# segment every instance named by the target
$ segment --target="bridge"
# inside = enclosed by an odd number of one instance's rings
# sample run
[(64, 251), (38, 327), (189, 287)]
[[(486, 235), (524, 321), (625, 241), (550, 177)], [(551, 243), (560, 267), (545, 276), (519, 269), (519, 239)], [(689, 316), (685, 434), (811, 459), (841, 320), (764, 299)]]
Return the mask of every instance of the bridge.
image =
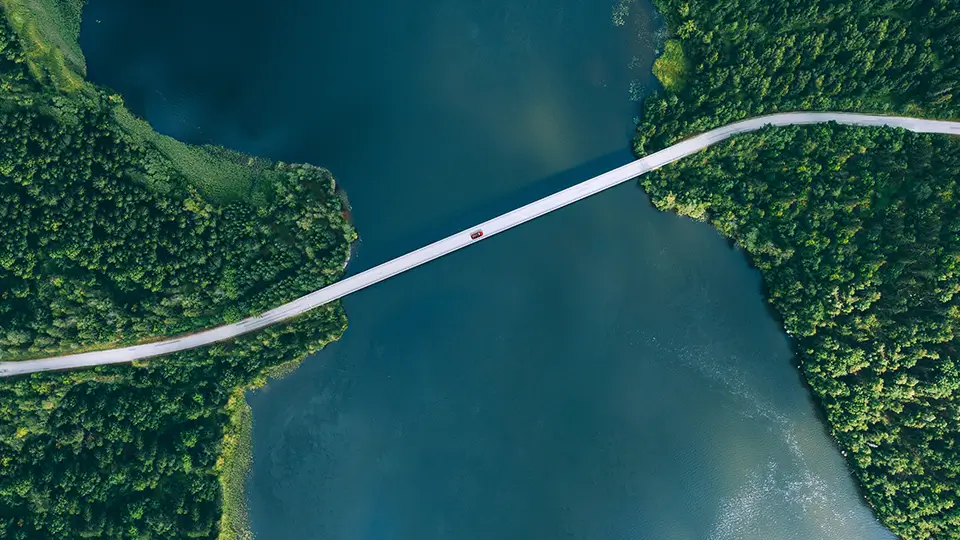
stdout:
[[(0, 363), (0, 378), (44, 371), (71, 369), (129, 362), (191, 349), (226, 340), (287, 320), (404, 272), (539, 217), (676, 161), (736, 135), (757, 130), (769, 125), (776, 126), (803, 125), (834, 122), (847, 125), (900, 128), (914, 132), (955, 135), (960, 136), (960, 122), (929, 120), (916, 118), (829, 112), (794, 112), (757, 117), (729, 124), (690, 138), (652, 154), (553, 194), (357, 274), (258, 315), (233, 323), (170, 339), (133, 346), (40, 359)], [(482, 231), (482, 236), (473, 239), (475, 231)]]

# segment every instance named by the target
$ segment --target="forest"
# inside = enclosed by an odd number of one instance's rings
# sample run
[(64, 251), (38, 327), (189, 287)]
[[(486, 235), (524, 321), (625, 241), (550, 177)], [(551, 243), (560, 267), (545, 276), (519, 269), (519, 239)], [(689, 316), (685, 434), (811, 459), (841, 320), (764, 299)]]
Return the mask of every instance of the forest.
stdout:
[[(955, 0), (656, 0), (656, 6), (669, 24), (671, 38), (666, 47), (674, 72), (684, 71), (662, 82), (666, 90), (646, 98), (633, 147), (639, 156), (659, 149), (687, 136), (751, 116), (797, 110), (872, 111), (931, 117), (956, 117), (960, 106), (960, 10)], [(675, 84), (680, 77), (685, 84)]]
[[(129, 132), (115, 119), (122, 101), (102, 90), (67, 95), (45, 91), (31, 76), (9, 33), (1, 46), (6, 55), (0, 77), (5, 90), (0, 97), (0, 168), (0, 222), (5, 230), (0, 242), (0, 360), (44, 356), (106, 344), (130, 343), (153, 337), (176, 334), (239, 319), (323, 287), (339, 277), (355, 234), (343, 215), (343, 206), (329, 172), (311, 166), (272, 164), (258, 159), (251, 168), (263, 170), (263, 180), (250, 187), (248, 196), (223, 204), (208, 197), (173, 165), (163, 152)], [(235, 156), (221, 151), (214, 159), (230, 162)]]
[(231, 400), (242, 400), (242, 390), (262, 384), (270, 368), (301, 359), (340, 335), (346, 329), (346, 317), (339, 304), (331, 304), (306, 314), (293, 323), (279, 325), (221, 344), (176, 354), (136, 366), (111, 366), (62, 374), (46, 373), (0, 382), (0, 538), (15, 540), (114, 538), (224, 539), (244, 538), (245, 516), (240, 506), (224, 507), (224, 499), (242, 502), (243, 463), (225, 462), (223, 452), (230, 442)]
[[(856, 479), (880, 520), (902, 539), (960, 538), (960, 217), (960, 141), (956, 137), (920, 135), (899, 130), (826, 126), (775, 128), (740, 136), (639, 179), (656, 206), (711, 223), (742, 249), (763, 275), (767, 296), (794, 342), (798, 362)], [(658, 0), (670, 30), (669, 48), (654, 72), (664, 78), (662, 90), (646, 99), (634, 146), (640, 156), (695, 133), (745, 117), (790, 110), (849, 110), (956, 119), (960, 100), (960, 8), (954, 0), (742, 0), (696, 1)]]
[[(67, 46), (64, 52), (41, 42), (26, 43), (4, 11), (0, 11), (0, 260), (0, 360), (34, 357), (140, 341), (229, 321), (269, 308), (335, 281), (342, 275), (355, 233), (345, 218), (345, 203), (328, 171), (308, 165), (275, 164), (218, 148), (190, 147), (159, 135), (128, 112), (119, 96), (84, 81), (73, 26), (59, 30), (55, 22), (72, 19), (40, 12), (37, 27), (22, 23), (30, 36), (57, 34)], [(156, 538), (245, 538), (242, 492), (244, 415), (243, 390), (260, 385), (279, 366), (289, 366), (343, 334), (347, 318), (337, 302), (280, 325), (225, 343), (138, 364), (0, 380), (0, 539)], [(79, 1), (34, 4), (60, 6), (79, 11)], [(15, 4), (26, 10), (27, 3), (0, 0), (0, 9)], [(174, 158), (192, 157), (187, 165)]]

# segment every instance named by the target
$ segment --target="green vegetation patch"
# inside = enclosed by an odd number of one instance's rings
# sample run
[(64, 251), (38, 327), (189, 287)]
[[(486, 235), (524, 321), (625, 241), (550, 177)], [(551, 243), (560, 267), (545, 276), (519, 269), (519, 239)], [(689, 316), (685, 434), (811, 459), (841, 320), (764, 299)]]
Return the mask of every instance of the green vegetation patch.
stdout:
[(85, 0), (0, 0), (0, 4), (7, 19), (18, 33), (27, 55), (31, 71), (38, 80), (47, 82), (61, 91), (72, 92), (82, 89), (84, 85), (85, 61), (77, 41), (80, 29), (80, 15)]
[(253, 422), (252, 411), (244, 398), (244, 389), (240, 389), (229, 398), (225, 410), (229, 414), (230, 420), (225, 430), (221, 454), (215, 467), (221, 486), (223, 506), (220, 528), (219, 540), (253, 540), (253, 535), (249, 526), (249, 519), (245, 494), (245, 485), (253, 460)]
[(219, 147), (208, 146), (200, 147), (187, 144), (156, 132), (145, 120), (135, 117), (123, 106), (119, 96), (110, 96), (116, 105), (112, 110), (119, 125), (139, 144), (154, 149), (161, 154), (175, 171), (200, 191), (205, 198), (218, 204), (227, 204), (237, 201), (246, 201), (265, 206), (270, 186), (281, 181), (283, 174), (275, 169), (270, 161), (251, 157)]
[(676, 92), (680, 90), (684, 85), (685, 80), (688, 68), (688, 63), (684, 55), (682, 45), (680, 41), (675, 39), (670, 39), (665, 42), (663, 53), (656, 59), (653, 65), (653, 72), (663, 87), (669, 91)]

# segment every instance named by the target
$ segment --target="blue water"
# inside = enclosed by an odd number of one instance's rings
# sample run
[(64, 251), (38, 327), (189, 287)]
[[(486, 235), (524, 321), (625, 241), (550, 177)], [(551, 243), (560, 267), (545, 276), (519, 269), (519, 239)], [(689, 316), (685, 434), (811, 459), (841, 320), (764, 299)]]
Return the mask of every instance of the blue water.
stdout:
[[(893, 538), (870, 516), (791, 362), (790, 343), (766, 310), (757, 273), (709, 226), (655, 211), (635, 184), (629, 183), (349, 297), (350, 327), (342, 340), (306, 361), (298, 371), (249, 395), (255, 418), (255, 462), (248, 486), (252, 526), (259, 539), (415, 540), (438, 539), (675, 539), (836, 540)], [(91, 0), (81, 36), (91, 79), (121, 91), (132, 108), (163, 132), (193, 142), (212, 142), (288, 162), (305, 161), (329, 167), (350, 195), (361, 240), (350, 271), (365, 268), (628, 161), (629, 132), (638, 109), (629, 89), (653, 88), (649, 73), (660, 25), (646, 0), (636, 1), (626, 26), (613, 26), (610, 1), (430, 0), (407, 2), (169, 0), (161, 3)]]

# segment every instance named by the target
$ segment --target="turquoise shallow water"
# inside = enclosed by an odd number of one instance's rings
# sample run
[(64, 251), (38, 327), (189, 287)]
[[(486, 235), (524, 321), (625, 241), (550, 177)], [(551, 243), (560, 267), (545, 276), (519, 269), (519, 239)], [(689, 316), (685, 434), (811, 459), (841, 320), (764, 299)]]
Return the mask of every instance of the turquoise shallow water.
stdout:
[[(757, 273), (708, 226), (652, 210), (644, 193), (629, 183), (345, 299), (351, 325), (343, 339), (309, 360), (297, 372), (250, 395), (255, 421), (255, 462), (248, 486), (252, 526), (260, 539), (681, 539), (891, 539), (864, 507), (790, 360), (790, 344), (766, 310)], [(611, 24), (612, 3), (599, 1), (423, 0), (411, 3), (279, 0), (269, 3), (217, 0), (147, 3), (91, 0), (81, 38), (92, 79), (121, 91), (134, 111), (167, 133), (192, 142), (211, 142), (286, 161), (306, 161), (330, 168), (350, 195), (361, 240), (350, 271), (360, 270), (632, 159), (626, 150), (637, 105), (629, 100), (631, 83), (647, 87), (658, 24), (644, 0), (634, 3), (626, 26)]]

